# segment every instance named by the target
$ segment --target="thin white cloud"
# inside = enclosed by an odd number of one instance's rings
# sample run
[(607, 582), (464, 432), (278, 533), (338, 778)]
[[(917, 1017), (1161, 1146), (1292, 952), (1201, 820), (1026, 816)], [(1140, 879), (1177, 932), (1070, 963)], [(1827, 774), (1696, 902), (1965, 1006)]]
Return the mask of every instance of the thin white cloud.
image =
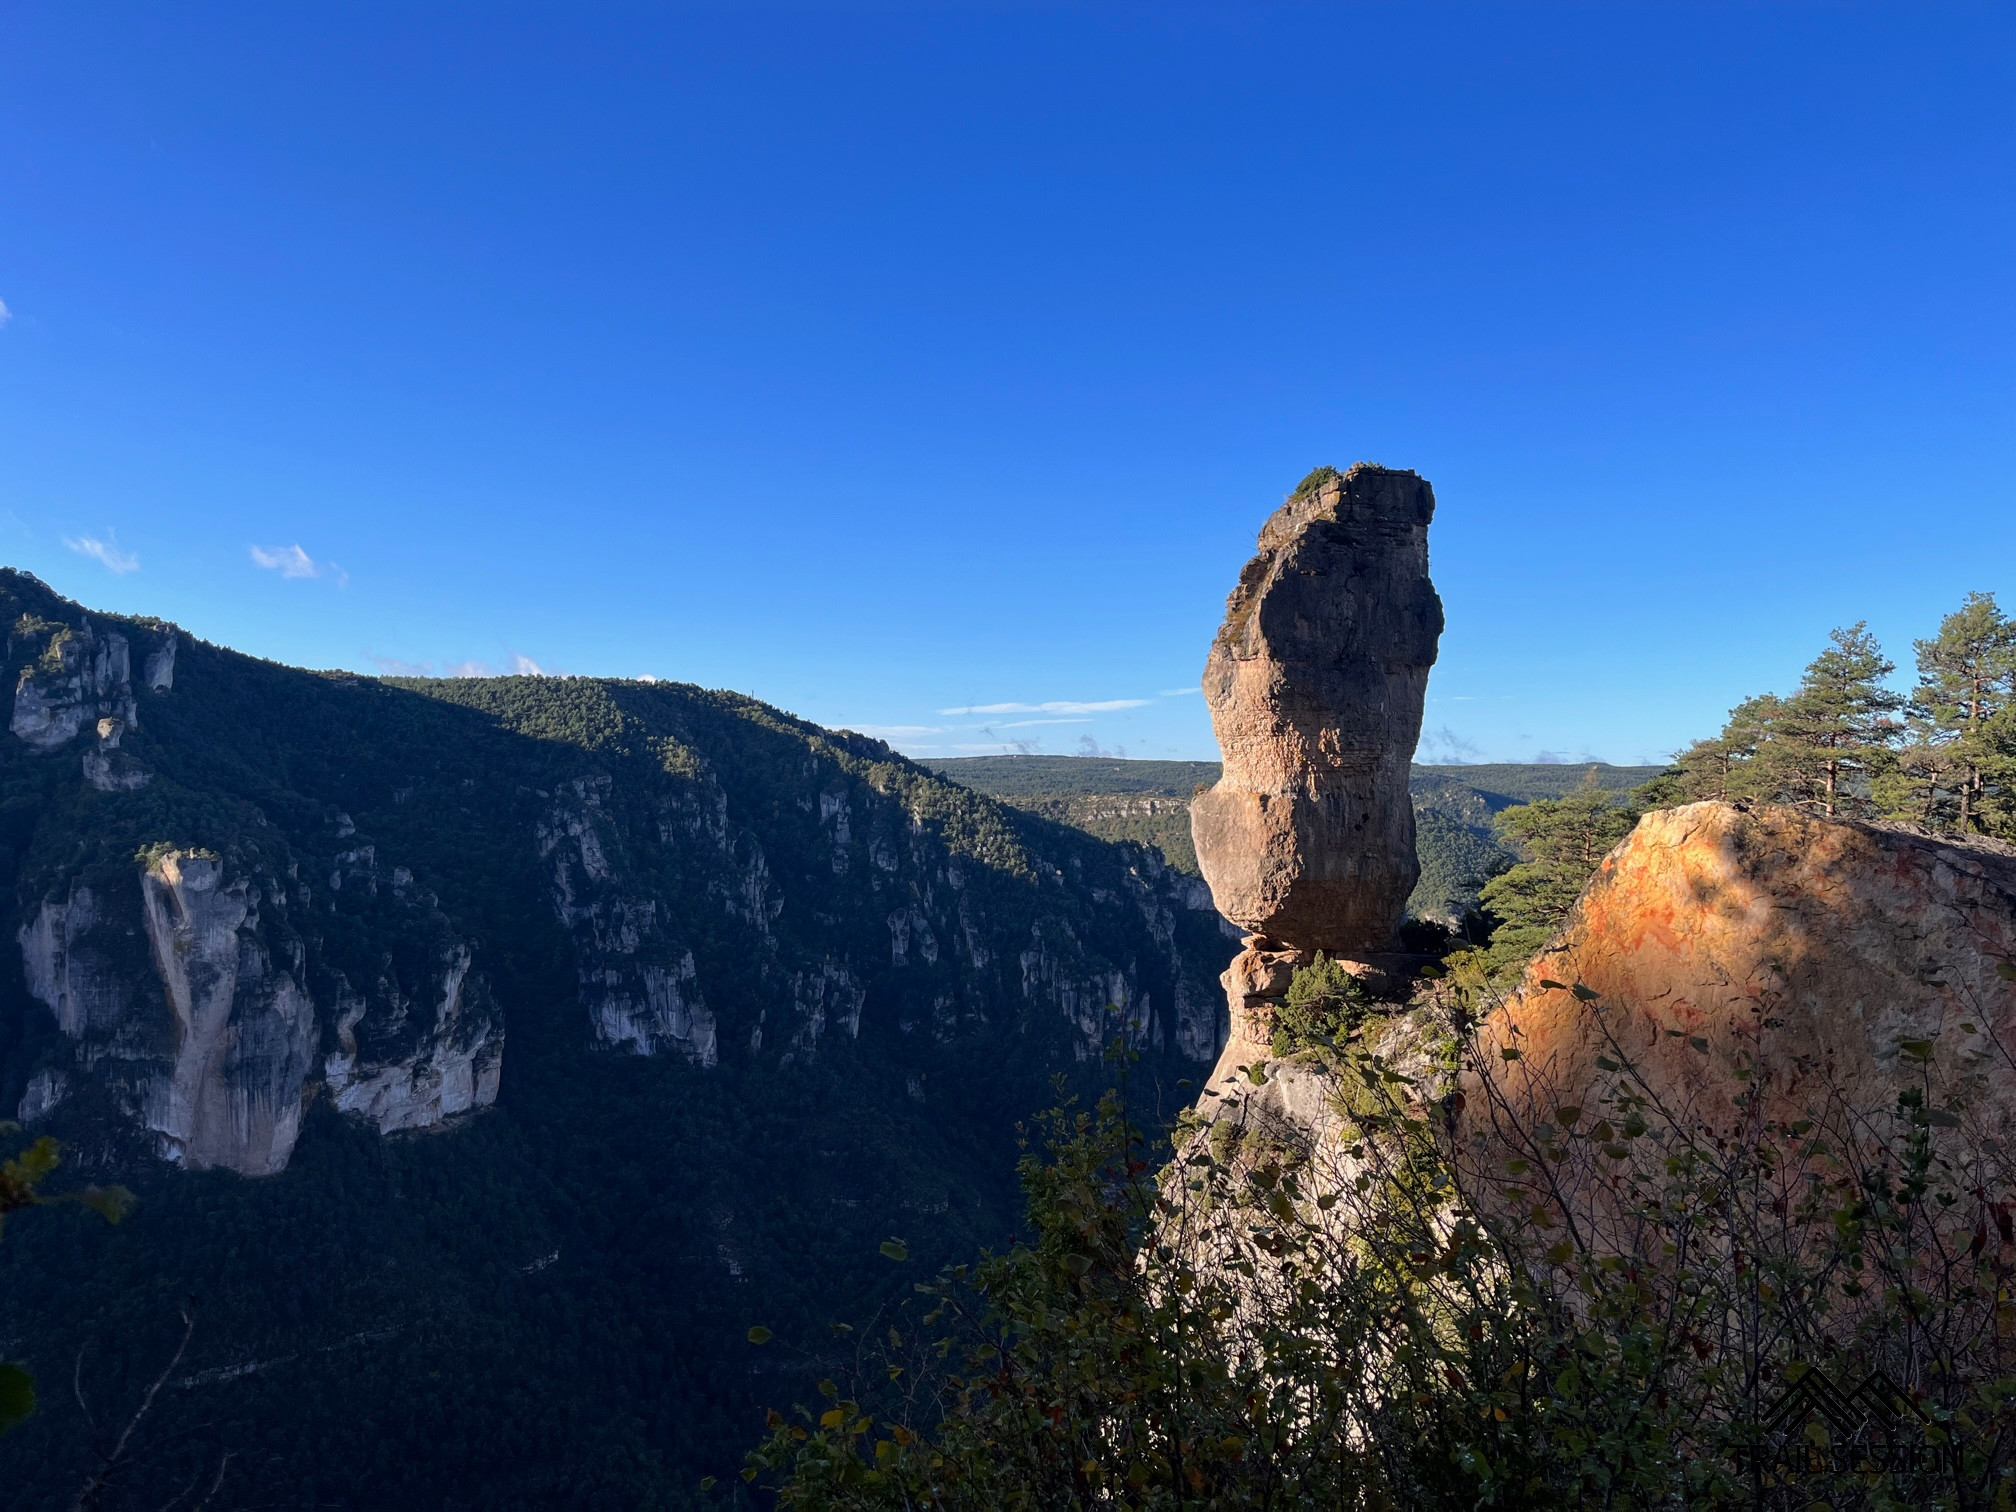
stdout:
[(835, 728), (852, 730), (857, 733), (885, 740), (911, 739), (919, 736), (945, 733), (945, 727), (933, 726), (865, 724), (843, 722)]
[[(367, 657), (383, 676), (430, 677), (461, 679), (488, 679), (504, 675), (563, 676), (568, 674), (547, 671), (529, 657), (514, 654), (511, 674), (506, 674), (495, 665), (476, 659), (440, 663), (417, 662), (367, 652)], [(657, 682), (656, 678), (647, 676), (636, 679), (641, 682)]]
[(0, 300), (0, 327), (4, 327), (13, 318), (12, 313), (3, 300)]
[[(367, 652), (367, 657), (384, 676), (433, 677), (459, 679), (485, 679), (508, 675), (544, 677), (566, 677), (566, 673), (548, 671), (530, 657), (515, 653), (508, 673), (496, 666), (478, 659), (445, 662), (440, 664), (411, 661)], [(640, 682), (654, 683), (660, 680), (648, 675), (635, 679)]]
[(1180, 688), (1159, 690), (1157, 696), (1167, 698), (1194, 695), (1201, 695), (1202, 691), (1201, 685)]
[(123, 575), (139, 569), (140, 561), (137, 555), (119, 548), (116, 541), (116, 534), (108, 529), (103, 540), (90, 536), (75, 538), (63, 537), (63, 543), (68, 549), (98, 561), (115, 575)]
[(1002, 722), (993, 727), (1007, 729), (1043, 726), (1082, 724), (1093, 722), (1088, 718), (1045, 718)]
[(890, 742), (910, 756), (1022, 755), (1041, 754), (1041, 741), (1033, 740), (1000, 740), (985, 742), (936, 743), (904, 740)]
[(1431, 764), (1471, 764), (1483, 759), (1484, 752), (1478, 744), (1445, 725), (1438, 730), (1422, 733), (1416, 758)]
[(1087, 714), (1127, 710), (1146, 706), (1151, 701), (1146, 699), (1117, 699), (1100, 701), (1055, 700), (1035, 704), (1012, 702), (942, 709), (939, 713), (950, 716), (1018, 713), (1041, 714)]
[(322, 568), (298, 543), (290, 546), (264, 547), (253, 545), (248, 547), (250, 557), (259, 568), (278, 572), (284, 579), (310, 579), (322, 576)]

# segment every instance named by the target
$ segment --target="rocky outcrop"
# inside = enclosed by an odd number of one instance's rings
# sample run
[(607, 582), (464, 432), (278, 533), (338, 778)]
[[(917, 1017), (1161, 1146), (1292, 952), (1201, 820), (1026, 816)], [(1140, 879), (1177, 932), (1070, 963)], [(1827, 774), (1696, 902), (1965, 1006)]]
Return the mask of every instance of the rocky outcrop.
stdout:
[(146, 786), (152, 779), (152, 774), (140, 763), (119, 748), (125, 725), (120, 718), (107, 716), (97, 721), (98, 747), (83, 752), (81, 766), (86, 782), (101, 793), (132, 792)]
[[(329, 899), (334, 909), (368, 921), (380, 951), (371, 968), (353, 956), (345, 963), (325, 954), (312, 976), (322, 1029), (322, 1078), (337, 1110), (371, 1121), (382, 1133), (438, 1127), (450, 1118), (494, 1103), (501, 1081), (504, 1027), (483, 975), (474, 970), (474, 951), (448, 925), (431, 894), (422, 894), (408, 868), (394, 865), (388, 880), (380, 870), (376, 845), (362, 844), (338, 854), (328, 875)], [(337, 833), (355, 838), (355, 829), (347, 815), (338, 815)]]
[(1200, 864), (1222, 914), (1256, 935), (1350, 959), (1389, 948), (1417, 874), (1408, 774), (1443, 620), (1441, 606), (1428, 577), (1427, 530), (1434, 508), (1433, 490), (1417, 475), (1359, 463), (1344, 474), (1313, 479), (1270, 518), (1260, 533), (1258, 554), (1244, 567), (1207, 662), (1203, 686), (1225, 765), (1221, 780), (1192, 804), (1193, 833)]
[(171, 851), (141, 873), (143, 917), (154, 966), (173, 1016), (174, 1048), (167, 1074), (149, 1083), (144, 1106), (145, 1126), (157, 1133), (167, 1158), (197, 1167), (223, 1166), (252, 1174), (267, 1174), (284, 1167), (299, 1131), (302, 1097), (317, 1040), (313, 1002), (293, 972), (276, 963), (259, 933), (258, 894), (244, 878), (226, 884), (217, 857)]
[(115, 936), (118, 932), (92, 887), (83, 885), (72, 888), (64, 898), (43, 901), (17, 935), (28, 991), (51, 1010), (61, 1031), (73, 1039), (109, 1034), (123, 1025), (134, 986), (128, 973), (120, 970), (100, 933), (101, 927)]
[[(710, 1067), (718, 1061), (717, 1024), (697, 984), (693, 952), (665, 928), (658, 900), (635, 887), (635, 869), (616, 865), (622, 854), (620, 826), (607, 807), (612, 785), (608, 776), (576, 779), (558, 792), (535, 832), (539, 853), (550, 868), (553, 907), (574, 941), (581, 1002), (598, 1040), (648, 1055), (668, 1049)], [(726, 820), (713, 805), (695, 813), (694, 830), (707, 835)], [(752, 906), (767, 925), (768, 907), (758, 886)], [(660, 816), (660, 826), (671, 828), (676, 818), (670, 813)], [(742, 888), (738, 900), (749, 904), (749, 888)]]
[(117, 631), (101, 632), (87, 620), (77, 627), (26, 623), (16, 626), (11, 641), (40, 645), (40, 654), (20, 669), (9, 729), (37, 752), (53, 751), (69, 743), (87, 726), (109, 717), (125, 728), (134, 725), (137, 715), (131, 682), (130, 650), (127, 638)]
[(478, 981), (471, 982), (471, 952), (460, 944), (447, 952), (425, 1001), (411, 1001), (388, 979), (377, 982), (377, 1005), (338, 979), (335, 992), (337, 1048), (324, 1060), (323, 1075), (337, 1110), (369, 1119), (383, 1133), (436, 1126), (457, 1115), (494, 1103), (502, 1076), (502, 1028)]
[[(61, 750), (88, 729), (96, 730), (97, 746), (82, 753), (81, 770), (87, 783), (101, 793), (132, 792), (148, 785), (153, 773), (120, 748), (123, 734), (137, 724), (138, 710), (131, 673), (132, 649), (126, 634), (98, 629), (87, 616), (75, 625), (58, 625), (23, 615), (9, 636), (10, 655), (28, 649), (32, 658), (18, 670), (10, 731), (37, 754)], [(165, 634), (148, 656), (145, 683), (152, 692), (166, 691), (172, 684), (176, 637), (172, 632)]]
[(1817, 816), (1792, 808), (1700, 803), (1649, 814), (1603, 862), (1561, 933), (1532, 963), (1516, 993), (1483, 1026), (1488, 1043), (1520, 1052), (1506, 1075), (1546, 1112), (1564, 1102), (1593, 1107), (1626, 1061), (1668, 1109), (1715, 1124), (1735, 1119), (1737, 1094), (1760, 1088), (1771, 1117), (1801, 1119), (1830, 1106), (1865, 1116), (1886, 1112), (1906, 1084), (1929, 1077), (1935, 1100), (1965, 1106), (1968, 1123), (2000, 1138), (2016, 1127), (2016, 848)]
[(792, 998), (799, 1026), (798, 1043), (806, 1049), (814, 1048), (829, 1029), (851, 1039), (858, 1037), (866, 993), (846, 964), (829, 958), (813, 970), (792, 973)]
[[(24, 1122), (46, 1118), (82, 1085), (97, 1083), (169, 1162), (263, 1176), (284, 1168), (293, 1150), (305, 1104), (324, 1083), (339, 1109), (371, 1119), (383, 1132), (426, 1126), (496, 1099), (503, 1033), (465, 944), (440, 949), (438, 975), (411, 998), (389, 966), (363, 992), (304, 939), (294, 920), (310, 893), (275, 879), (229, 874), (222, 859), (202, 851), (171, 850), (152, 856), (127, 892), (82, 885), (41, 903), (18, 934), (27, 986), (72, 1045), (65, 1064), (46, 1065), (32, 1076), (18, 1111)], [(374, 859), (368, 847), (340, 857), (330, 892), (346, 883), (367, 908), (378, 902)], [(439, 935), (439, 924), (417, 900), (382, 899), (411, 936)]]
[(260, 892), (243, 879), (227, 883), (214, 856), (172, 851), (141, 872), (132, 894), (117, 898), (85, 885), (43, 902), (18, 933), (28, 989), (55, 1014), (57, 1026), (76, 1046), (69, 1067), (47, 1066), (34, 1077), (18, 1111), (25, 1122), (40, 1119), (59, 1105), (81, 1076), (109, 1082), (131, 1121), (154, 1136), (158, 1153), (174, 1162), (264, 1174), (284, 1167), (298, 1131), (303, 1089), (312, 1065), (316, 1038), (314, 1008), (298, 976), (298, 955), (288, 942), (278, 961), (259, 925)]
[(178, 637), (171, 630), (147, 657), (144, 666), (144, 681), (149, 689), (156, 692), (166, 692), (172, 689), (174, 676)]
[[(1587, 1126), (1634, 1106), (1652, 1123), (1707, 1142), (1744, 1143), (1796, 1125), (1840, 1148), (1882, 1139), (1903, 1093), (1923, 1097), (1932, 1119), (1977, 1151), (2007, 1150), (2016, 1139), (2016, 847), (1819, 816), (1794, 808), (1706, 803), (1650, 813), (1604, 860), (1561, 932), (1531, 963), (1515, 991), (1478, 1026), (1477, 1055), (1458, 1079), (1448, 1069), (1450, 1006), (1428, 993), (1419, 1007), (1369, 1019), (1356, 1042), (1412, 1083), (1408, 1096), (1442, 1105), (1480, 1193), (1495, 1190), (1513, 1156), (1529, 1156), (1532, 1133), (1572, 1106)], [(1221, 1146), (1242, 1139), (1312, 1164), (1319, 1181), (1348, 1182), (1361, 1129), (1339, 1117), (1338, 1099), (1351, 1093), (1316, 1055), (1276, 1057), (1248, 1019), (1234, 1017), (1234, 1034), (1196, 1109)], [(1605, 1184), (1561, 1178), (1556, 1189), (1578, 1214), (1607, 1201)]]

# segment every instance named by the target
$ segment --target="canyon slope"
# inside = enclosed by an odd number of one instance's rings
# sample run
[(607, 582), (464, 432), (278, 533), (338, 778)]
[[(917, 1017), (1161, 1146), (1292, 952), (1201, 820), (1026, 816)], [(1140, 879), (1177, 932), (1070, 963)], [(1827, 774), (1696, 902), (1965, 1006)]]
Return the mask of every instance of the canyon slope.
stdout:
[[(141, 1202), (116, 1231), (53, 1213), (10, 1224), (0, 1263), (5, 1352), (60, 1380), (84, 1349), (88, 1388), (117, 1401), (159, 1364), (185, 1298), (197, 1298), (198, 1334), (159, 1410), (170, 1471), (231, 1449), (241, 1497), (379, 1505), (677, 1504), (669, 1488), (734, 1469), (780, 1360), (813, 1372), (833, 1319), (864, 1315), (926, 1265), (1001, 1238), (1013, 1217), (1015, 1125), (1068, 1089), (1105, 1085), (1109, 1041), (1133, 1050), (1135, 1094), (1174, 1113), (1177, 1080), (1202, 1074), (1226, 1032), (1215, 978), (1234, 942), (1203, 886), (1140, 846), (1110, 844), (955, 786), (865, 737), (820, 729), (747, 698), (680, 685), (582, 679), (400, 680), (295, 670), (231, 653), (167, 624), (87, 612), (23, 573), (0, 572), (12, 709), (0, 746), (0, 892), (17, 966), (0, 970), (0, 1113), (64, 1141), (70, 1179), (125, 1180)], [(32, 1505), (68, 1505), (88, 1433), (62, 1392), (0, 1446), (0, 1474)], [(893, 1231), (917, 1257), (906, 1270), (875, 1253)], [(781, 1346), (759, 1357), (744, 1336), (760, 1320)], [(342, 1447), (362, 1434), (379, 1446), (362, 1466)]]

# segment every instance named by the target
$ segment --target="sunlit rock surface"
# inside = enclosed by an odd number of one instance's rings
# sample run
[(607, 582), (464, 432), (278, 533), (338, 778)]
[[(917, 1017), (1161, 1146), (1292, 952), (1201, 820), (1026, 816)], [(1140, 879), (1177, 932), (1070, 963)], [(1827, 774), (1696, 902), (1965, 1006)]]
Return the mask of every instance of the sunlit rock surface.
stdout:
[(1740, 807), (1712, 801), (1651, 813), (1605, 859), (1561, 933), (1536, 957), (1510, 1001), (1484, 1023), (1489, 1043), (1520, 1051), (1506, 1074), (1549, 1111), (1563, 1102), (1592, 1107), (1617, 1078), (1598, 1059), (1630, 1065), (1668, 1107), (1718, 1127), (1739, 1119), (1735, 1098), (1756, 1090), (1770, 1115), (1795, 1119), (1833, 1107), (1860, 1115), (1886, 1114), (1906, 1085), (1928, 1085), (1935, 1100), (1956, 1099), (1969, 1125), (2000, 1136), (2016, 1117), (2016, 848), (1814, 815), (1785, 806)]
[(88, 725), (108, 716), (130, 727), (137, 718), (131, 685), (130, 649), (127, 637), (115, 631), (104, 633), (87, 621), (81, 627), (18, 626), (10, 639), (26, 640), (42, 648), (40, 656), (19, 671), (9, 729), (36, 751), (52, 751), (70, 742)]

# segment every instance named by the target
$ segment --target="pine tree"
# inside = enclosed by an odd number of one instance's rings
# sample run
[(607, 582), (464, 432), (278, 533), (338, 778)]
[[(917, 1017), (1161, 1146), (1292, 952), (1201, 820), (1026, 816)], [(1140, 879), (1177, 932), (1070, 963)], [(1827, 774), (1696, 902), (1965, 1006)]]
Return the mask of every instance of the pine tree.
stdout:
[(1991, 786), (1999, 786), (2008, 764), (1988, 735), (1991, 726), (2016, 698), (2016, 625), (2000, 612), (1992, 594), (1976, 592), (1942, 621), (1937, 637), (1915, 642), (1919, 680), (1909, 708), (1910, 741), (1903, 755), (1901, 777), (1888, 794), (1899, 812), (1920, 822), (1965, 833), (1982, 830)]
[(1516, 842), (1530, 858), (1490, 881), (1479, 894), (1483, 906), (1501, 920), (1488, 950), (1496, 971), (1522, 963), (1559, 928), (1605, 855), (1635, 826), (1641, 811), (1598, 786), (1592, 768), (1580, 789), (1559, 800), (1543, 800), (1503, 810), (1496, 819), (1499, 831)]
[(1980, 724), (1973, 733), (1973, 749), (1978, 760), (1982, 782), (1978, 818), (1981, 828), (1990, 835), (2005, 840), (2016, 840), (2016, 699)]
[(1783, 703), (1776, 695), (1764, 694), (1746, 700), (1733, 709), (1720, 736), (1698, 741), (1674, 758), (1673, 769), (1634, 791), (1633, 800), (1642, 808), (1664, 807), (1704, 800), (1735, 801), (1759, 796), (1760, 777), (1755, 760), (1760, 743), (1766, 738)]
[(1832, 645), (1808, 666), (1797, 692), (1777, 704), (1756, 754), (1759, 795), (1813, 804), (1829, 815), (1872, 807), (1855, 783), (1876, 779), (1892, 765), (1892, 746), (1903, 727), (1896, 718), (1906, 699), (1881, 684), (1895, 669), (1863, 622), (1831, 632)]
[(1889, 767), (1871, 782), (1871, 799), (1886, 818), (1911, 822), (1933, 831), (1957, 829), (1958, 804), (1956, 799), (1961, 783), (1951, 744), (1939, 740), (1937, 731), (1913, 710), (1906, 721), (1903, 741)]

